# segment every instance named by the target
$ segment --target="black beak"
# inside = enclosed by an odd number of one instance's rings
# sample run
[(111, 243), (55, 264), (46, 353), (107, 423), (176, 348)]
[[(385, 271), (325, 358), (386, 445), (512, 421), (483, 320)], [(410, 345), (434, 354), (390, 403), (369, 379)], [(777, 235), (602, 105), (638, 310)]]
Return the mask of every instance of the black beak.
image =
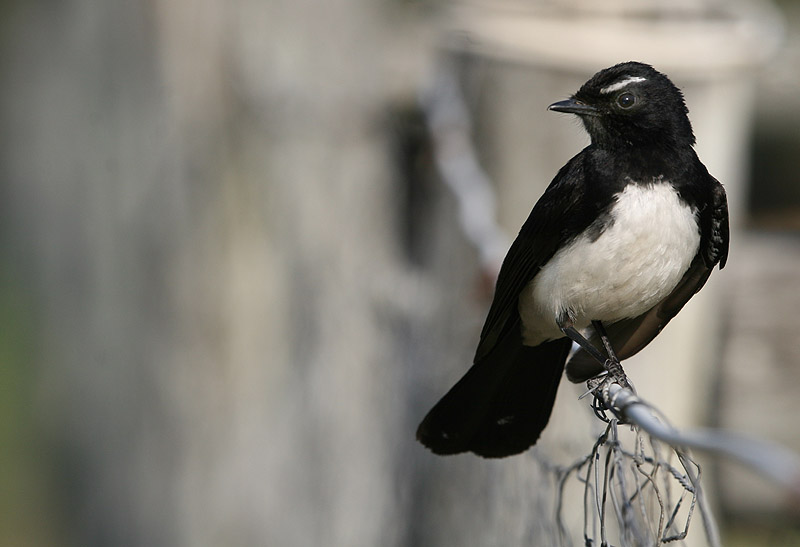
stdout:
[(569, 100), (560, 101), (549, 105), (548, 110), (559, 112), (576, 114), (577, 115), (598, 115), (599, 111), (594, 107), (573, 99), (567, 99)]

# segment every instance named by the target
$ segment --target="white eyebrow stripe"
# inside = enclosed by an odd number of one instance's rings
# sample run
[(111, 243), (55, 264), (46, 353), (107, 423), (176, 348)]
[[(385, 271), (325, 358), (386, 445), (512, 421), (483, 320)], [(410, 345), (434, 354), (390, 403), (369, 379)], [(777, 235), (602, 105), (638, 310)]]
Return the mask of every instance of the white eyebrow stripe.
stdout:
[(646, 78), (642, 77), (629, 76), (624, 79), (616, 82), (600, 90), (600, 94), (606, 94), (614, 92), (623, 88), (630, 84), (639, 82), (646, 81)]

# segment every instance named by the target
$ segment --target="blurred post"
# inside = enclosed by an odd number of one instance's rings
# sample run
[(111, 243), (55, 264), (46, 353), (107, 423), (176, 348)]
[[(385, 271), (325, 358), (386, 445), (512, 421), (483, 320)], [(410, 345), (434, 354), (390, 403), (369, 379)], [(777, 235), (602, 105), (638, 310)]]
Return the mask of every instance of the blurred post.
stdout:
[(413, 445), (413, 426), (405, 421), (406, 392), (397, 325), (408, 309), (425, 308), (402, 260), (394, 220), (397, 209), (382, 117), (399, 69), (386, 60), (391, 14), (367, 0), (286, 2), (165, 0), (149, 2), (72, 0), (9, 3), (4, 35), (2, 112), (7, 138), (3, 144), (4, 194), (16, 258), (26, 263), (41, 306), (37, 376), (44, 449), (65, 508), (65, 544), (122, 546), (313, 545), (369, 546), (400, 544), (406, 532), (394, 512), (403, 494), (394, 488), (399, 447)]

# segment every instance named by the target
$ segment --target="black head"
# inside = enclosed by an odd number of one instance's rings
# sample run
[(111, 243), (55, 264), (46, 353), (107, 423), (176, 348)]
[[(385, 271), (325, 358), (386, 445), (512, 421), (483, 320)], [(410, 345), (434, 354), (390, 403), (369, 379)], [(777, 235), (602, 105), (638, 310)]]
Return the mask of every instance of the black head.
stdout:
[(549, 106), (550, 110), (572, 113), (580, 116), (594, 144), (604, 148), (616, 148), (648, 146), (680, 147), (693, 145), (695, 141), (682, 93), (667, 77), (649, 65), (637, 62), (626, 62), (600, 71), (589, 80), (568, 100), (555, 103)]

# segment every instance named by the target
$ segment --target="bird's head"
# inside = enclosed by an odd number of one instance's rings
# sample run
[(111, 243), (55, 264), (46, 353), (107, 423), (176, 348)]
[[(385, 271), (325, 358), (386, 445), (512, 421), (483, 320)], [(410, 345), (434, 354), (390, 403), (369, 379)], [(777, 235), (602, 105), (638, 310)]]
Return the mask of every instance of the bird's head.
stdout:
[(637, 62), (625, 62), (600, 71), (585, 83), (570, 99), (549, 105), (550, 110), (575, 114), (580, 117), (594, 144), (604, 148), (620, 148), (644, 146), (659, 146), (680, 147), (693, 145), (695, 141), (682, 93), (667, 77), (649, 65)]

